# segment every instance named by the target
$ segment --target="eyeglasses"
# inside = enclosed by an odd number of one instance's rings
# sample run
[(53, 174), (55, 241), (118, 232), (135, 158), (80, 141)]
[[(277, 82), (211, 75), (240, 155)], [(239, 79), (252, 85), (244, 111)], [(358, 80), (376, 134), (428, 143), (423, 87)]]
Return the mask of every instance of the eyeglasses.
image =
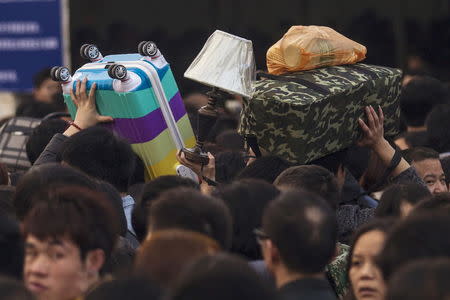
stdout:
[(264, 240), (270, 239), (268, 235), (261, 229), (254, 229), (253, 232), (255, 235), (258, 242), (259, 243), (261, 244)]

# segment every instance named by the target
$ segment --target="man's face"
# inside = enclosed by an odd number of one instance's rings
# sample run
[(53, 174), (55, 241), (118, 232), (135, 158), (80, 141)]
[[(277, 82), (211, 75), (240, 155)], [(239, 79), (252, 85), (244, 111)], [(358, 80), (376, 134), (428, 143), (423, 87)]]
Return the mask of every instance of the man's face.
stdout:
[(445, 175), (440, 162), (438, 159), (426, 159), (418, 162), (414, 161), (413, 160), (412, 165), (416, 170), (418, 174), (423, 180), (426, 184), (431, 193), (436, 194), (447, 191), (447, 188), (445, 180)]
[(61, 91), (61, 86), (59, 82), (56, 82), (49, 78), (45, 80), (42, 83), (39, 88), (35, 88), (34, 92), (34, 96), (37, 101), (47, 103), (51, 103), (55, 94)]
[(83, 294), (89, 287), (89, 283), (88, 276), (85, 265), (81, 259), (79, 248), (72, 242), (68, 239), (64, 238), (58, 239), (48, 239), (44, 241), (38, 239), (31, 234), (26, 238), (25, 249), (24, 278), (26, 287), (40, 300), (71, 300), (76, 298)]

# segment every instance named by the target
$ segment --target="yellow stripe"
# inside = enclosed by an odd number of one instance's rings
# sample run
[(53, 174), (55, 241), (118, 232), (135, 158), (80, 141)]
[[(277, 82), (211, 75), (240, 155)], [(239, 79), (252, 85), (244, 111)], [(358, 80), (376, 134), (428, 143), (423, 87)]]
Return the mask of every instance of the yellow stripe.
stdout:
[[(150, 179), (153, 179), (160, 176), (165, 175), (176, 175), (176, 168), (179, 164), (177, 160), (176, 159), (176, 154), (178, 150), (172, 150), (174, 151), (170, 151), (168, 155), (161, 161), (160, 162), (153, 165), (147, 166), (147, 173), (146, 178), (149, 174)], [(195, 137), (193, 137), (188, 141), (187, 141), (186, 145), (195, 145)], [(190, 147), (192, 146), (187, 146)]]
[[(152, 150), (144, 146), (147, 144), (140, 144), (136, 145), (132, 145), (134, 151), (140, 156), (143, 161), (146, 168), (146, 178), (154, 179), (159, 176), (166, 175), (176, 175), (176, 166), (179, 166), (176, 157), (177, 149), (173, 149), (167, 154), (167, 149), (157, 149), (161, 151), (164, 151), (167, 155), (162, 159), (158, 161), (152, 160)], [(194, 136), (185, 141), (186, 147), (193, 147), (196, 141)]]

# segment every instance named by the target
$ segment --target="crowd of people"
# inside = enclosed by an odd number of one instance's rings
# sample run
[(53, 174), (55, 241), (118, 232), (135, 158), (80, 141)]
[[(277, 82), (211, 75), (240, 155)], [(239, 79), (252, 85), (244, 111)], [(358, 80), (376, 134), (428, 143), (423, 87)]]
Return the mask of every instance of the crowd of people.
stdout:
[[(96, 300), (109, 299), (162, 299), (166, 300), (201, 299), (282, 299), (377, 299), (450, 299), (450, 240), (446, 238), (450, 232), (450, 133), (450, 98), (445, 85), (437, 79), (425, 75), (405, 74), (400, 101), (403, 133), (391, 140), (385, 137), (383, 127), (384, 116), (381, 108), (368, 106), (364, 110), (365, 118), (358, 121), (362, 134), (360, 140), (351, 147), (304, 165), (297, 165), (273, 155), (256, 157), (237, 132), (240, 102), (236, 98), (225, 105), (205, 144), (209, 154), (209, 164), (203, 166), (188, 160), (181, 151), (177, 155), (178, 161), (198, 174), (198, 180), (173, 175), (161, 176), (145, 183), (143, 165), (128, 143), (100, 124), (114, 120), (98, 113), (95, 104), (95, 86), (86, 91), (86, 80), (78, 81), (72, 98), (77, 106), (77, 115), (71, 124), (63, 118), (46, 119), (34, 129), (27, 142), (26, 151), (32, 167), (22, 174), (14, 174), (4, 165), (0, 165), (0, 299)], [(49, 69), (36, 75), (34, 97), (18, 106), (17, 115), (41, 118), (52, 112), (64, 110), (59, 85), (50, 79)], [(197, 119), (197, 110), (209, 100), (204, 94), (191, 94), (183, 98), (192, 123)]]

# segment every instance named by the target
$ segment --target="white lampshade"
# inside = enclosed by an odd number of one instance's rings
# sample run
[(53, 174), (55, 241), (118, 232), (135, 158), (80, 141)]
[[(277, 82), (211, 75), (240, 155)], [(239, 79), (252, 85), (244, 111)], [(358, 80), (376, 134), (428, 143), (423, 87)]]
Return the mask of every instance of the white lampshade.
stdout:
[(219, 30), (216, 30), (208, 39), (203, 48), (184, 74), (185, 77), (209, 86), (216, 87), (233, 94), (237, 94), (251, 99), (253, 92), (252, 84), (255, 79), (255, 74), (256, 70), (253, 50), (252, 41), (241, 38)]

